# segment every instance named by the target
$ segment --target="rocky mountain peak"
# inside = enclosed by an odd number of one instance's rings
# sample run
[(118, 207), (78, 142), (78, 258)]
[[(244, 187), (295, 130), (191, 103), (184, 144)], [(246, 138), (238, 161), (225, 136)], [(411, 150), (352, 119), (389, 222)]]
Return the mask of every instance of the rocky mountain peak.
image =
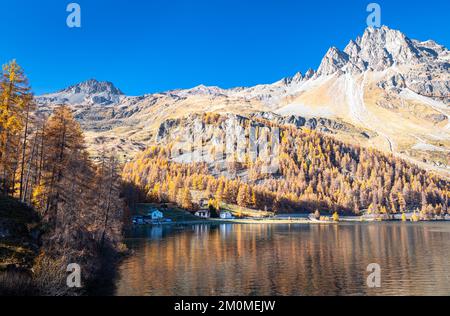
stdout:
[(283, 79), (275, 83), (276, 84), (281, 84), (287, 86), (291, 84), (298, 83), (302, 81), (304, 77), (303, 76), (301, 72), (297, 72), (294, 76), (290, 77), (283, 78)]
[(303, 76), (301, 72), (297, 72), (292, 78), (292, 81), (295, 82), (299, 82), (303, 80)]
[(420, 53), (411, 40), (401, 32), (397, 30), (393, 30), (385, 26), (378, 29), (371, 27), (367, 28), (363, 35), (359, 40), (358, 45), (362, 48), (358, 55), (367, 65), (368, 69), (376, 71), (382, 71), (395, 64), (400, 65), (414, 65), (420, 63)]
[(113, 83), (105, 81), (99, 81), (95, 79), (90, 79), (85, 81), (71, 86), (59, 92), (64, 92), (78, 94), (82, 93), (91, 95), (101, 93), (107, 93), (113, 95), (124, 95), (119, 89), (115, 87)]
[(37, 97), (37, 102), (42, 105), (51, 104), (60, 104), (77, 105), (81, 104), (92, 105), (106, 105), (117, 104), (123, 95), (123, 93), (110, 82), (103, 81), (99, 81), (95, 79), (89, 79), (89, 80), (76, 84), (55, 93), (45, 95)]
[(341, 71), (343, 67), (347, 64), (349, 60), (349, 56), (344, 52), (340, 51), (337, 47), (331, 47), (323, 59), (317, 73), (319, 76), (324, 75), (330, 75)]
[(409, 39), (406, 35), (399, 31), (391, 29), (385, 25), (379, 28), (368, 27), (362, 36), (350, 41), (343, 51), (335, 47), (331, 47), (324, 57), (318, 71), (318, 75), (325, 75), (349, 73), (359, 73), (367, 70), (376, 71), (383, 71), (392, 66), (397, 65), (407, 65), (412, 66), (425, 63), (444, 62), (448, 61), (450, 55), (447, 49), (433, 41), (429, 40), (424, 42)]
[(215, 86), (206, 86), (202, 84), (193, 88), (185, 90), (179, 90), (173, 91), (176, 95), (184, 97), (189, 96), (195, 95), (212, 96), (220, 96), (226, 94), (225, 90), (219, 87)]
[(349, 43), (344, 50), (345, 53), (351, 58), (356, 58), (361, 50), (361, 48), (358, 43), (351, 39)]
[(304, 78), (306, 79), (310, 79), (311, 78), (315, 75), (315, 71), (311, 68), (309, 68), (305, 74)]

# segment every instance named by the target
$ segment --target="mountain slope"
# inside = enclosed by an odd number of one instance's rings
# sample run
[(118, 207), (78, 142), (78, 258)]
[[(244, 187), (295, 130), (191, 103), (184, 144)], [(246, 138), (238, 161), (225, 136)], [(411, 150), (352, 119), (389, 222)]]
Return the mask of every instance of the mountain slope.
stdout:
[(304, 75), (300, 73), (271, 84), (229, 89), (200, 86), (186, 90), (177, 90), (136, 97), (125, 96), (111, 84), (91, 81), (74, 86), (54, 94), (37, 97), (41, 110), (46, 111), (61, 103), (70, 105), (84, 128), (94, 151), (103, 146), (118, 149), (127, 158), (154, 142), (158, 128), (167, 120), (181, 118), (194, 113), (231, 113), (245, 115), (262, 112), (287, 118), (330, 120), (337, 126), (345, 125), (349, 129), (322, 130), (339, 139), (392, 153), (446, 175), (450, 174), (450, 75), (449, 71), (450, 53), (446, 48), (430, 40), (422, 42), (410, 39), (399, 31), (383, 27), (379, 29), (368, 28), (361, 37), (351, 41), (342, 51), (335, 47), (330, 48), (317, 71), (310, 70)]
[[(186, 189), (195, 191), (207, 199), (248, 207), (260, 210), (287, 212), (339, 211), (358, 214), (367, 208), (374, 213), (395, 213), (419, 209), (425, 214), (439, 214), (447, 212), (449, 206), (450, 182), (442, 178), (428, 173), (414, 165), (379, 151), (346, 144), (316, 132), (294, 128), (257, 116), (250, 118), (237, 115), (195, 114), (183, 119), (173, 120), (159, 129), (155, 145), (136, 155), (134, 160), (126, 164), (122, 178), (141, 190), (143, 195), (155, 202), (163, 201), (183, 204)], [(257, 142), (251, 135), (259, 135)], [(263, 145), (257, 150), (253, 145)]]

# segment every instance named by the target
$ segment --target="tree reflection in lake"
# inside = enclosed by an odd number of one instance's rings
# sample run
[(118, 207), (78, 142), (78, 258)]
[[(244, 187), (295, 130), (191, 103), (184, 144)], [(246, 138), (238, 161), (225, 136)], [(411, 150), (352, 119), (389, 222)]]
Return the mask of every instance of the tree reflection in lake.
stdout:
[[(116, 295), (450, 295), (450, 281), (448, 275), (450, 268), (450, 223), (391, 223), (323, 225), (259, 225), (231, 224), (209, 225), (137, 227), (130, 235), (128, 246), (135, 251), (120, 267), (116, 288)], [(365, 270), (370, 263), (380, 263), (382, 280), (381, 288), (369, 289), (365, 283), (369, 273)]]

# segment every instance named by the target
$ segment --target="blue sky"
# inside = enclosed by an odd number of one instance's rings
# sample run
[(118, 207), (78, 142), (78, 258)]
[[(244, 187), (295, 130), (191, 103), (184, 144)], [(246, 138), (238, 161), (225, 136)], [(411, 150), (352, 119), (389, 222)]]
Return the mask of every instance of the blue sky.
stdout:
[[(2, 31), (0, 45), (0, 62), (4, 63), (14, 58), (23, 66), (36, 93), (51, 92), (90, 78), (111, 81), (128, 95), (136, 95), (179, 88), (190, 88), (200, 84), (221, 86), (225, 88), (237, 86), (248, 86), (260, 83), (270, 83), (299, 71), (305, 72), (309, 67), (316, 69), (329, 46), (345, 47), (349, 40), (362, 34), (366, 26), (366, 4), (375, 1), (352, 0), (343, 1), (261, 0), (94, 0), (25, 0), (0, 0), (0, 27)], [(402, 31), (410, 37), (422, 40), (432, 39), (450, 48), (450, 0), (410, 1), (397, 0), (377, 1), (382, 8), (382, 24)], [(66, 27), (66, 6), (71, 2), (79, 2), (82, 12), (82, 26), (79, 30)]]

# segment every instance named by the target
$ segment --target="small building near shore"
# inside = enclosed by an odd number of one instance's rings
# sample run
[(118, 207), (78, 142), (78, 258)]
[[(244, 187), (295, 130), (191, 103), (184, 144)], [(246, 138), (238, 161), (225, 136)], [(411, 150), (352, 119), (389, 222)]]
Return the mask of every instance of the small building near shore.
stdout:
[(151, 216), (152, 221), (153, 220), (159, 220), (164, 218), (164, 216), (162, 212), (156, 209), (151, 210), (148, 214), (148, 215)]
[(234, 216), (230, 213), (232, 212), (226, 211), (222, 211), (220, 214), (220, 218), (223, 219), (234, 219)]
[(211, 216), (210, 211), (208, 210), (200, 210), (196, 212), (195, 213), (194, 215), (201, 218), (209, 219)]

